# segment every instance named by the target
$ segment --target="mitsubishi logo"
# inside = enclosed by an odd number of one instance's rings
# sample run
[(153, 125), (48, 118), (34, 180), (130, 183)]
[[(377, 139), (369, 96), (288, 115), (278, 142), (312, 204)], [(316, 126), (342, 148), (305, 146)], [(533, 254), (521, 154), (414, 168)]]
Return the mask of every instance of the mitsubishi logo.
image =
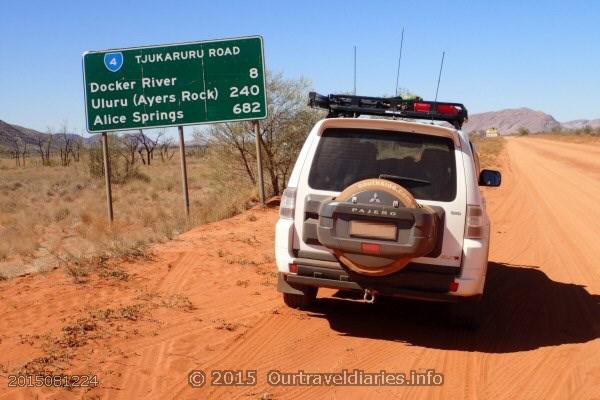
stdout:
[(378, 198), (378, 194), (375, 192), (374, 191), (373, 196), (369, 201), (371, 203), (379, 203), (382, 201)]

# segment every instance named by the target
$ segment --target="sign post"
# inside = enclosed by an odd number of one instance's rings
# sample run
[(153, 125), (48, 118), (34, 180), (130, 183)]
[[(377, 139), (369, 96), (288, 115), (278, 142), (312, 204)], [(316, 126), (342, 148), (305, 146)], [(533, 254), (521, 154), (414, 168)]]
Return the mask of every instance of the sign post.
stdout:
[(109, 223), (112, 224), (114, 219), (113, 210), (112, 198), (111, 177), (110, 162), (108, 154), (108, 137), (106, 132), (102, 132), (102, 143), (103, 159), (103, 163), (105, 179), (106, 193), (106, 197), (108, 217)]
[(261, 151), (260, 126), (258, 121), (253, 121), (255, 133), (256, 147), (257, 167), (258, 183), (258, 187), (260, 203), (263, 205), (265, 204), (265, 194), (263, 176), (262, 158)]
[[(257, 121), (267, 117), (266, 84), (262, 36), (251, 36), (239, 38), (184, 43), (86, 52), (83, 56), (83, 75), (84, 79), (87, 129), (90, 133), (166, 127), (178, 127), (179, 131), (184, 203), (187, 215), (189, 211), (189, 199), (183, 135), (183, 126), (188, 125), (252, 120)], [(264, 188), (262, 184), (262, 168), (260, 162), (260, 144), (257, 140), (257, 157), (259, 165), (259, 193), (264, 203)], [(108, 216), (112, 221), (112, 204)], [(258, 123), (254, 130), (259, 133)]]
[(182, 187), (184, 206), (186, 217), (189, 217), (190, 208), (189, 199), (188, 183), (187, 174), (186, 158), (184, 138), (183, 129), (183, 125), (178, 127), (179, 136), (180, 158), (182, 177)]

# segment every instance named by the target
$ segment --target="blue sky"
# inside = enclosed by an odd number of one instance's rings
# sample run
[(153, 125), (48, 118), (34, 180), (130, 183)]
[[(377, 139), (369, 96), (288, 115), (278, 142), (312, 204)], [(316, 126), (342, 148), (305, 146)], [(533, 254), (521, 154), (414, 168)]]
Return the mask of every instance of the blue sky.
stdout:
[(81, 58), (83, 51), (259, 34), (264, 36), (267, 67), (290, 78), (304, 77), (311, 80), (315, 89), (322, 93), (352, 90), (353, 45), (358, 46), (358, 93), (368, 95), (393, 94), (401, 30), (405, 28), (404, 52), (400, 77), (402, 86), (426, 98), (433, 98), (441, 53), (447, 51), (439, 96), (440, 100), (463, 102), (471, 113), (523, 106), (548, 112), (560, 121), (600, 117), (600, 2), (556, 1), (541, 2), (535, 1), (310, 1), (302, 2), (280, 1), (35, 1), (25, 1), (3, 1), (0, 31), (0, 119), (42, 130), (66, 120), (73, 131), (83, 132), (85, 126)]

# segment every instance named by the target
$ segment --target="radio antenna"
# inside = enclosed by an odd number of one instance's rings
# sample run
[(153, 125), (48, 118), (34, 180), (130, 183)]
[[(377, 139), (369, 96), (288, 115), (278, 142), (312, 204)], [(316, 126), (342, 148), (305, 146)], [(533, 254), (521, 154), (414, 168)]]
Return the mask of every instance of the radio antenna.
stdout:
[(357, 47), (355, 44), (354, 49), (354, 80), (353, 95), (356, 95), (356, 63), (357, 51)]
[(433, 103), (432, 112), (432, 125), (433, 123), (433, 113), (437, 112), (437, 103), (439, 88), (441, 77), (444, 61), (445, 55), (445, 51), (443, 51), (442, 56), (438, 78), (436, 87), (435, 98)]
[(404, 27), (402, 30), (400, 48), (398, 61), (397, 70), (396, 80), (395, 93), (396, 97), (398, 96), (399, 92), (399, 75), (400, 71), (402, 54), (403, 50), (404, 29)]
[(440, 83), (443, 66), (444, 65), (445, 51), (443, 51), (438, 77), (435, 95), (435, 98), (434, 103), (437, 103), (439, 87)]

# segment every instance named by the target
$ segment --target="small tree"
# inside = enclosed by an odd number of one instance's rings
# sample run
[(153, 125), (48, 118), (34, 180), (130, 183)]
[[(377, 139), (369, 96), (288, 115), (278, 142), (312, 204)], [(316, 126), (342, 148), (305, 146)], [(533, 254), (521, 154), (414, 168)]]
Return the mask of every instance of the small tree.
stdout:
[(60, 129), (60, 136), (62, 140), (59, 151), (60, 155), (61, 165), (66, 167), (70, 165), (71, 160), (73, 156), (73, 147), (74, 141), (72, 136), (68, 132), (68, 125), (64, 121)]
[[(149, 166), (154, 155), (154, 151), (157, 146), (160, 139), (164, 134), (164, 131), (159, 131), (155, 139), (153, 139), (148, 135), (144, 134), (141, 128), (136, 136), (141, 147), (138, 150), (144, 164)], [(141, 155), (145, 151), (145, 158)]]
[(591, 135), (593, 133), (593, 129), (592, 128), (589, 124), (586, 124), (582, 129), (582, 133), (586, 135)]
[(48, 127), (46, 131), (46, 135), (39, 135), (36, 141), (38, 149), (38, 152), (41, 158), (43, 166), (49, 166), (50, 164), (51, 150), (54, 136), (52, 128)]
[(165, 162), (171, 160), (174, 156), (175, 152), (173, 149), (173, 139), (169, 137), (165, 137), (159, 144), (159, 153), (161, 157), (162, 162)]
[(137, 160), (136, 155), (139, 149), (139, 144), (138, 140), (137, 135), (128, 133), (119, 137), (120, 147), (124, 157), (126, 157), (127, 161), (131, 166), (135, 165)]
[(23, 167), (27, 166), (26, 165), (26, 158), (28, 154), (28, 146), (26, 141), (22, 141), (21, 151), (20, 153), (22, 160)]
[[(323, 114), (307, 106), (309, 82), (303, 79), (297, 80), (284, 79), (280, 74), (275, 75), (267, 74), (267, 88), (268, 118), (260, 121), (259, 141), (263, 150), (263, 163), (267, 181), (273, 194), (280, 194), (285, 187), (295, 159), (308, 133), (314, 124)], [(220, 173), (228, 173), (229, 177), (242, 174), (252, 184), (256, 184), (256, 158), (254, 125), (250, 122), (215, 124), (205, 130), (196, 131), (194, 135), (197, 143), (207, 143), (215, 161), (228, 168), (221, 169)]]
[(530, 133), (530, 132), (527, 128), (521, 127), (518, 131), (518, 135), (522, 136), (529, 135)]
[[(140, 173), (130, 161), (129, 154), (123, 145), (121, 138), (114, 134), (108, 135), (108, 153), (110, 165), (111, 178), (115, 184), (122, 184), (131, 179), (136, 179), (149, 182), (150, 178), (145, 175)], [(100, 178), (104, 176), (104, 171), (102, 145), (100, 141), (96, 141), (89, 149), (88, 167), (90, 175), (95, 178)]]
[[(11, 157), (15, 159), (15, 166), (25, 166), (26, 161), (27, 149), (27, 143), (19, 136), (13, 138), (12, 143), (12, 147), (10, 151)], [(21, 161), (22, 158), (22, 163)]]
[(83, 143), (81, 139), (77, 138), (73, 140), (72, 152), (74, 161), (78, 163), (80, 160), (81, 155), (81, 151), (83, 147)]
[(195, 141), (207, 143), (213, 154), (218, 159), (222, 159), (229, 169), (232, 174), (245, 174), (252, 184), (256, 183), (253, 164), (256, 159), (253, 147), (253, 134), (251, 125), (248, 123), (223, 123), (225, 124), (214, 125), (206, 131), (194, 131)]

